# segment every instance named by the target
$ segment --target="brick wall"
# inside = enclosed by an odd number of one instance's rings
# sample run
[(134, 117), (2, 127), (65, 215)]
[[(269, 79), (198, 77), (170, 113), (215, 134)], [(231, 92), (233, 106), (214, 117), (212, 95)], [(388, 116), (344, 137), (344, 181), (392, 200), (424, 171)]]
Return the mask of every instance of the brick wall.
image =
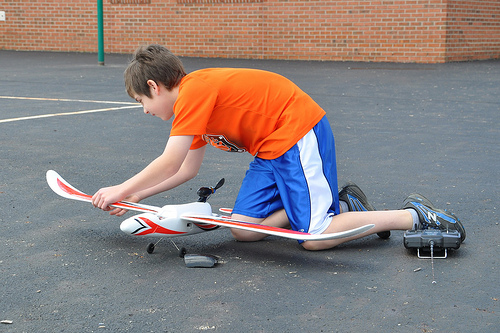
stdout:
[[(178, 55), (187, 56), (273, 59), (436, 63), (447, 61), (500, 58), (500, 0), (373, 0), (308, 1), (288, 0), (104, 0), (105, 53), (130, 53), (140, 44), (157, 43), (165, 45)], [(33, 0), (29, 1), (0, 0), (0, 10), (6, 12), (6, 21), (0, 21), (0, 49), (93, 52), (97, 52), (97, 0)]]
[(448, 16), (447, 23), (446, 52), (445, 61), (457, 61), (487, 59), (500, 57), (500, 0), (478, 0), (474, 1), (452, 0), (448, 0), (448, 6), (447, 10)]

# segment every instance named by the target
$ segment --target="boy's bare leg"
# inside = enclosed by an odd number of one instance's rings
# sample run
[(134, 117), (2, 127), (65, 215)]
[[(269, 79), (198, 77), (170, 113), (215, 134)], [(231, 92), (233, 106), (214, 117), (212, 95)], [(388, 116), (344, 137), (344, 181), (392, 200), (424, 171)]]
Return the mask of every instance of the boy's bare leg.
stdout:
[(368, 224), (374, 224), (375, 226), (367, 232), (351, 237), (347, 238), (318, 241), (307, 241), (301, 244), (306, 250), (322, 250), (331, 248), (345, 242), (363, 237), (383, 231), (392, 230), (408, 230), (413, 228), (413, 220), (411, 214), (405, 210), (394, 210), (390, 211), (377, 211), (355, 212), (348, 212), (333, 216), (330, 226), (323, 233), (332, 233), (344, 231), (356, 228)]
[[(277, 211), (268, 217), (264, 219), (260, 218), (255, 218), (242, 215), (238, 214), (233, 214), (231, 218), (242, 221), (262, 224), (275, 227), (284, 228), (290, 228), (290, 224), (287, 216), (284, 209)], [(241, 241), (257, 241), (263, 239), (269, 235), (260, 233), (237, 229), (232, 228), (231, 231), (232, 234), (235, 239)]]
[[(301, 244), (307, 250), (323, 250), (331, 248), (343, 243), (383, 231), (392, 230), (409, 230), (413, 228), (413, 220), (411, 214), (405, 210), (390, 210), (386, 211), (348, 212), (333, 216), (330, 226), (322, 233), (331, 233), (349, 230), (363, 226), (367, 224), (375, 224), (373, 228), (362, 234), (347, 238), (332, 239), (321, 241), (307, 241)], [(285, 210), (280, 210), (265, 219), (259, 219), (233, 213), (232, 218), (237, 220), (255, 223), (259, 223), (275, 227), (284, 228), (290, 228), (290, 223), (286, 215)], [(234, 238), (240, 241), (247, 242), (254, 242), (265, 238), (267, 235), (256, 232), (236, 229), (231, 229)]]
[[(409, 230), (413, 228), (413, 220), (411, 214), (405, 210), (394, 210), (390, 211), (377, 211), (355, 212), (348, 212), (333, 216), (330, 226), (323, 233), (334, 233), (348, 230), (363, 226), (367, 224), (375, 224), (373, 228), (362, 234), (347, 238), (318, 241), (307, 241), (301, 244), (306, 250), (322, 250), (331, 248), (343, 243), (383, 231), (392, 230)], [(290, 226), (288, 219), (284, 210), (280, 210), (265, 219), (259, 219), (237, 214), (232, 215), (233, 219), (283, 228), (289, 228)], [(258, 241), (268, 236), (261, 233), (235, 229), (230, 229), (234, 238), (240, 241)]]
[[(291, 228), (289, 221), (284, 209), (280, 209), (282, 210), (277, 211), (265, 219), (261, 218), (256, 218), (250, 217), (243, 215), (237, 214), (233, 214), (232, 218), (237, 220), (254, 223), (262, 224), (276, 227), (285, 228)], [(260, 233), (248, 231), (237, 229), (231, 229), (232, 234), (234, 238), (240, 241), (257, 241), (262, 239), (268, 236), (268, 235)], [(340, 211), (342, 214), (342, 209), (340, 206)]]

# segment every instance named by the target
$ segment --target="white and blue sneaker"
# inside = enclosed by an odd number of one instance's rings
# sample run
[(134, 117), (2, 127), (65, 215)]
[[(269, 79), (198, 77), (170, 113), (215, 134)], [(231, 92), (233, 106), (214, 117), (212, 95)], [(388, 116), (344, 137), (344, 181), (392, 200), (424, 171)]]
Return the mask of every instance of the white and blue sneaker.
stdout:
[(346, 202), (350, 211), (374, 211), (375, 209), (368, 201), (366, 196), (362, 190), (356, 184), (352, 182), (348, 182), (343, 186), (339, 192), (339, 200)]
[(403, 209), (412, 209), (417, 212), (419, 220), (419, 224), (416, 229), (420, 230), (427, 229), (454, 230), (458, 231), (460, 234), (462, 243), (465, 240), (466, 234), (464, 227), (458, 218), (452, 213), (442, 209), (437, 209), (428, 199), (421, 195), (415, 193), (408, 196), (403, 203)]
[[(348, 209), (350, 212), (357, 211), (374, 211), (376, 210), (368, 201), (366, 196), (362, 190), (356, 184), (352, 182), (348, 182), (343, 186), (339, 192), (339, 200), (347, 203)], [(392, 233), (389, 231), (383, 231), (376, 234), (383, 239), (388, 239)]]

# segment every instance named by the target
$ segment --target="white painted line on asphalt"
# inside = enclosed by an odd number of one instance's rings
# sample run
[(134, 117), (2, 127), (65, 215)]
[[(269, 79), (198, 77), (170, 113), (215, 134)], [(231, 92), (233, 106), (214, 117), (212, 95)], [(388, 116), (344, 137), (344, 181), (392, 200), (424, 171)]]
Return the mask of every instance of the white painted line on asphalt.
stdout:
[(1, 99), (9, 99), (30, 100), (51, 101), (76, 102), (89, 103), (113, 104), (137, 105), (139, 103), (133, 102), (128, 102), (106, 101), (87, 100), (69, 99), (64, 99), (50, 98), (28, 97), (5, 96), (0, 96)]
[(143, 106), (135, 102), (127, 102), (105, 101), (88, 100), (70, 99), (43, 98), (35, 97), (27, 97), (5, 96), (0, 96), (0, 99), (7, 99), (28, 100), (49, 101), (72, 102), (92, 103), (109, 104), (114, 104), (127, 105), (125, 106), (108, 108), (88, 110), (79, 111), (63, 113), (46, 114), (40, 115), (22, 117), (5, 119), (0, 119), (0, 123), (12, 122), (17, 121), (36, 119), (43, 118), (60, 116), (73, 115), (101, 112), (111, 111), (124, 109), (141, 107)]
[(26, 120), (43, 118), (61, 116), (74, 115), (90, 113), (102, 112), (118, 110), (123, 109), (134, 108), (143, 107), (140, 105), (134, 105), (130, 106), (126, 106), (110, 108), (87, 110), (72, 112), (62, 113), (46, 114), (33, 116), (29, 116), (16, 118), (4, 119), (0, 120), (0, 123), (2, 123), (18, 121)]

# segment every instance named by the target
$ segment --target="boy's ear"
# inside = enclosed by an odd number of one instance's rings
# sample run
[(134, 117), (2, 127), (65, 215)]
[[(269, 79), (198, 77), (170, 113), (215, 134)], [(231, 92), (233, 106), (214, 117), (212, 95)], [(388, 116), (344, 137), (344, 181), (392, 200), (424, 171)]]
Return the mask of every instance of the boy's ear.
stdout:
[(151, 90), (152, 88), (153, 90), (153, 92), (158, 93), (159, 89), (159, 87), (157, 83), (153, 80), (149, 79), (148, 81), (147, 79), (147, 83)]

